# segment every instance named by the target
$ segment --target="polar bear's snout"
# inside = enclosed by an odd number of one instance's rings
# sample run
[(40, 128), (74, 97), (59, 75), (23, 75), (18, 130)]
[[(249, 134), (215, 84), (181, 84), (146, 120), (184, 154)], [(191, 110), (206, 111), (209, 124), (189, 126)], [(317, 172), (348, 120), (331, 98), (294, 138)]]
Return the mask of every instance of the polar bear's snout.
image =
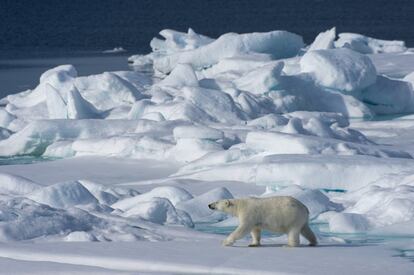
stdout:
[(229, 213), (230, 210), (231, 212), (232, 204), (230, 201), (231, 200), (225, 199), (227, 200), (220, 200), (209, 204), (208, 207), (213, 210), (216, 210), (225, 212)]

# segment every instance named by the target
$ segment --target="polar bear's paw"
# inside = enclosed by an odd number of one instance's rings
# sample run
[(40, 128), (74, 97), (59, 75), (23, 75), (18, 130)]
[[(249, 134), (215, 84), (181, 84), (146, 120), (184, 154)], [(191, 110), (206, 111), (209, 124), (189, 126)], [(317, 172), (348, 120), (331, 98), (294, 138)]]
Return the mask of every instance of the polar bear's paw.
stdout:
[(286, 245), (281, 246), (284, 248), (293, 248), (300, 247), (300, 245), (298, 244), (288, 244)]
[(260, 245), (261, 244), (253, 243), (251, 244), (249, 244), (248, 247), (259, 247)]
[(234, 242), (228, 239), (226, 239), (222, 241), (222, 245), (225, 246), (232, 246)]

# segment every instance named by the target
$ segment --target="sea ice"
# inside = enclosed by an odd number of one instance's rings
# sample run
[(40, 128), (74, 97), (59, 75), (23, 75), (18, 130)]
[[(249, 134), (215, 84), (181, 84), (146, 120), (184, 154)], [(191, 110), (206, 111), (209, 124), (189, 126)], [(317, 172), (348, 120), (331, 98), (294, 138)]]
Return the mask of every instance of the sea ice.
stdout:
[(29, 193), (33, 192), (41, 187), (42, 186), (30, 180), (23, 177), (10, 174), (2, 173), (0, 173), (0, 183), (1, 181), (0, 189), (0, 193), (4, 195), (18, 196), (19, 195), (25, 195)]
[(77, 181), (73, 182), (68, 182), (58, 183), (35, 191), (27, 195), (28, 198), (39, 203), (45, 204), (51, 206), (55, 208), (66, 208), (79, 205), (94, 204), (98, 204), (97, 200), (80, 182)]
[(183, 51), (192, 50), (208, 44), (214, 41), (214, 39), (208, 37), (197, 33), (190, 27), (186, 33), (177, 31), (169, 29), (162, 30), (159, 34), (165, 39), (163, 40), (155, 38), (150, 42), (151, 49), (155, 52), (169, 53), (173, 53)]
[(115, 47), (115, 48), (107, 50), (102, 51), (102, 53), (108, 54), (115, 53), (119, 53), (126, 52), (126, 50), (122, 47)]
[(241, 90), (250, 92), (256, 94), (263, 94), (270, 91), (274, 88), (279, 84), (278, 79), (281, 73), (284, 66), (284, 62), (278, 62), (276, 63), (272, 63), (262, 66), (247, 73), (242, 76), (234, 81), (236, 87)]
[[(50, 156), (69, 159), (25, 166), (10, 166), (10, 172), (0, 174), (0, 240), (4, 242), (29, 240), (33, 242), (91, 242), (148, 240), (152, 241), (169, 240), (172, 246), (155, 244), (173, 251), (180, 246), (189, 247), (204, 240), (207, 247), (206, 254), (213, 258), (209, 241), (218, 241), (215, 235), (198, 232), (190, 229), (198, 223), (224, 221), (215, 227), (237, 225), (222, 213), (211, 211), (207, 205), (213, 201), (248, 195), (258, 196), (289, 195), (298, 199), (309, 208), (311, 219), (332, 233), (409, 234), (414, 216), (412, 116), (384, 121), (368, 121), (354, 118), (378, 118), (382, 115), (400, 115), (414, 112), (413, 66), (409, 64), (412, 55), (402, 42), (383, 41), (356, 34), (341, 34), (335, 42), (335, 27), (318, 35), (310, 46), (306, 48), (300, 36), (284, 31), (245, 34), (227, 33), (215, 39), (195, 33), (191, 28), (186, 32), (164, 30), (159, 33), (164, 39), (154, 38), (151, 42), (152, 53), (128, 58), (138, 71), (109, 72), (81, 77), (72, 65), (58, 66), (43, 73), (36, 87), (0, 100), (0, 157), (27, 157)], [(332, 244), (335, 239), (347, 246), (345, 238), (321, 236), (321, 242)], [(95, 164), (97, 156), (115, 160), (103, 168)], [(54, 164), (69, 163), (63, 174)], [(149, 169), (149, 163), (157, 162), (156, 168)], [(117, 258), (110, 263), (123, 266)], [(264, 237), (265, 241), (281, 240)], [(149, 256), (161, 255), (158, 250)], [(157, 166), (160, 160), (168, 164)], [(137, 267), (134, 259), (130, 267)], [(234, 263), (225, 258), (225, 264)]]
[(265, 54), (272, 56), (274, 58), (284, 58), (291, 57), (297, 54), (300, 49), (304, 45), (301, 37), (295, 34), (284, 31), (272, 31), (274, 32), (244, 34), (228, 33), (221, 36), (212, 42), (192, 50), (177, 52), (154, 58), (154, 69), (166, 74), (172, 71), (177, 64), (184, 63), (190, 64), (197, 70), (209, 67), (217, 63), (224, 58), (234, 57), (250, 53)]
[(368, 87), (362, 91), (362, 101), (368, 106), (377, 114), (387, 115), (388, 114), (397, 114), (412, 113), (414, 110), (414, 91), (412, 85), (404, 81), (397, 80), (388, 78), (384, 76), (378, 76), (376, 83)]
[(1, 108), (0, 109), (0, 127), (8, 128), (11, 122), (16, 119), (16, 116), (13, 115), (7, 112), (5, 109)]
[(209, 203), (223, 199), (229, 199), (233, 198), (233, 196), (228, 189), (221, 187), (223, 188), (217, 188), (188, 200), (178, 203), (176, 207), (188, 213), (191, 217), (194, 222), (209, 222), (218, 221), (223, 219), (228, 216), (226, 214), (215, 211), (213, 211), (207, 207)]
[(347, 208), (346, 212), (364, 215), (371, 223), (374, 227), (381, 227), (406, 222), (414, 219), (414, 186), (410, 185), (399, 185), (395, 187), (380, 187), (376, 185), (372, 185), (367, 187), (346, 195), (351, 201), (356, 199), (356, 203), (350, 207)]
[(159, 187), (155, 188), (150, 191), (143, 194), (121, 200), (112, 205), (113, 208), (120, 209), (126, 211), (134, 207), (136, 204), (154, 199), (155, 198), (163, 198), (167, 199), (175, 206), (180, 202), (189, 200), (193, 198), (193, 197), (189, 192), (182, 188), (170, 186)]
[(331, 232), (340, 233), (356, 233), (360, 232), (367, 231), (369, 227), (369, 223), (365, 217), (359, 214), (347, 213), (334, 213), (329, 219), (329, 228)]
[(405, 52), (407, 49), (404, 41), (396, 41), (398, 40), (390, 41), (377, 39), (366, 36), (360, 34), (350, 33), (340, 33), (339, 38), (335, 43), (335, 47), (342, 47), (349, 48), (355, 51), (365, 54), (391, 53)]
[(130, 82), (111, 72), (106, 72), (102, 74), (75, 78), (74, 84), (81, 93), (83, 97), (99, 110), (107, 110), (125, 104), (131, 104), (138, 100), (143, 98), (141, 92)]
[(169, 200), (164, 198), (155, 197), (148, 200), (141, 201), (132, 207), (128, 209), (119, 215), (132, 218), (138, 217), (150, 222), (158, 224), (175, 224), (184, 225), (190, 227), (194, 226), (190, 216), (186, 212), (178, 210), (173, 206)]
[(73, 231), (89, 231), (94, 227), (98, 227), (104, 223), (102, 220), (82, 210), (76, 208), (72, 208), (67, 210), (53, 208), (43, 204), (39, 204), (24, 198), (15, 198), (13, 199), (0, 201), (0, 207), (2, 215), (0, 223), (0, 238), (2, 242), (15, 241), (19, 241), (43, 237), (49, 237), (55, 235)]
[(323, 50), (335, 48), (334, 41), (336, 37), (336, 29), (334, 26), (333, 28), (319, 34), (317, 36), (313, 42), (306, 51)]
[(350, 92), (363, 89), (375, 83), (376, 79), (376, 70), (370, 59), (366, 56), (348, 49), (331, 49), (327, 50), (318, 50), (307, 52), (300, 61), (302, 72), (310, 73), (315, 79), (316, 83), (324, 87), (346, 92)]
[(343, 205), (339, 204), (333, 202), (324, 194), (319, 190), (315, 189), (305, 189), (299, 186), (294, 185), (287, 187), (280, 190), (275, 190), (271, 187), (267, 187), (266, 192), (263, 196), (291, 196), (295, 198), (301, 202), (306, 205), (310, 213), (310, 218), (312, 219), (318, 216), (318, 215), (327, 211), (339, 211), (343, 210)]

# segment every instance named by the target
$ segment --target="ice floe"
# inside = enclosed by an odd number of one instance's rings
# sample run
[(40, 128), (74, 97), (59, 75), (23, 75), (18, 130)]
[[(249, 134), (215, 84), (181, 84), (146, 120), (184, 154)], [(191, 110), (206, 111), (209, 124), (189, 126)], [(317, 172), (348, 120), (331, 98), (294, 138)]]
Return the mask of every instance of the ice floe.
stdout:
[(404, 41), (400, 41), (396, 40), (392, 41), (377, 39), (359, 34), (351, 33), (340, 33), (339, 38), (335, 43), (335, 47), (345, 47), (364, 54), (392, 53), (399, 52), (405, 52), (407, 49)]
[(115, 47), (115, 48), (107, 50), (102, 51), (102, 53), (108, 54), (117, 53), (122, 53), (127, 51), (122, 47)]
[(363, 89), (375, 83), (376, 81), (376, 70), (370, 59), (367, 56), (360, 54), (348, 49), (330, 49), (326, 50), (316, 50), (307, 52), (300, 60), (301, 72), (310, 73), (318, 85), (340, 91), (349, 92)]

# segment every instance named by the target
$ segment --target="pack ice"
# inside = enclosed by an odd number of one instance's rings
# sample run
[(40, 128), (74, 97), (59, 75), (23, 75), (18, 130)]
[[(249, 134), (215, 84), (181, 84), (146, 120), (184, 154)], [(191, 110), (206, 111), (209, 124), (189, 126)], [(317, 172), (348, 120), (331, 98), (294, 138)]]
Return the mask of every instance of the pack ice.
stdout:
[[(206, 209), (207, 203), (215, 200), (231, 198), (239, 189), (229, 190), (227, 183), (233, 181), (268, 187), (266, 193), (252, 195), (292, 195), (309, 207), (313, 219), (327, 223), (331, 231), (343, 233), (367, 231), (413, 222), (414, 204), (412, 147), (396, 146), (375, 138), (380, 130), (352, 127), (350, 121), (411, 114), (414, 110), (413, 73), (397, 78), (379, 73), (383, 68), (375, 65), (379, 54), (385, 54), (392, 60), (393, 56), (414, 54), (400, 41), (386, 41), (349, 33), (339, 34), (338, 40), (334, 28), (318, 35), (311, 45), (306, 46), (299, 35), (285, 31), (240, 34), (228, 33), (214, 39), (192, 31), (182, 32), (167, 29), (160, 32), (161, 37), (151, 40), (151, 54), (130, 56), (129, 61), (139, 71), (118, 71), (80, 77), (73, 65), (60, 65), (41, 74), (37, 87), (0, 99), (0, 157), (24, 156), (64, 158), (90, 156), (162, 160), (177, 164), (180, 168), (163, 183), (138, 193), (139, 188), (115, 187), (116, 182), (108, 186), (82, 178), (49, 185), (9, 173), (0, 174), (0, 241), (57, 239), (66, 241), (167, 240), (177, 238), (175, 227), (187, 230), (200, 222), (218, 222), (228, 217)], [(209, 190), (190, 192), (179, 183), (200, 181), (204, 187), (215, 182)], [(338, 193), (325, 190), (343, 190)]]

